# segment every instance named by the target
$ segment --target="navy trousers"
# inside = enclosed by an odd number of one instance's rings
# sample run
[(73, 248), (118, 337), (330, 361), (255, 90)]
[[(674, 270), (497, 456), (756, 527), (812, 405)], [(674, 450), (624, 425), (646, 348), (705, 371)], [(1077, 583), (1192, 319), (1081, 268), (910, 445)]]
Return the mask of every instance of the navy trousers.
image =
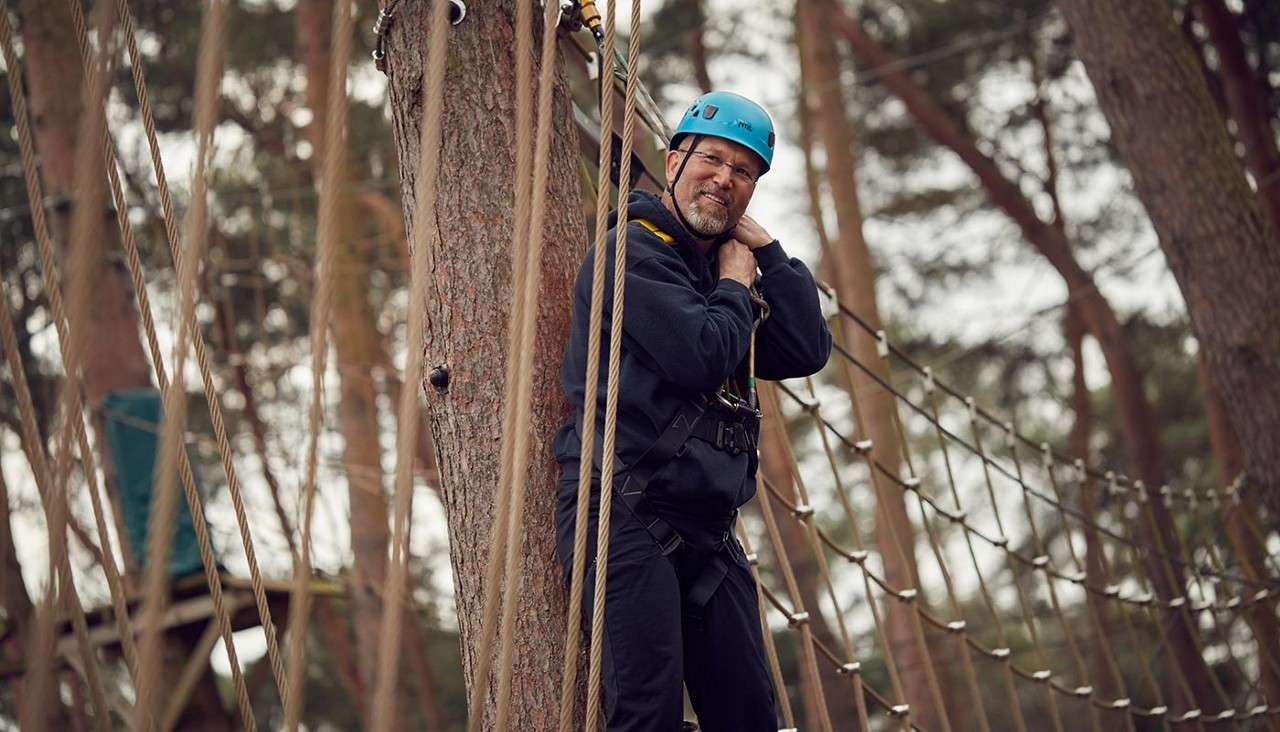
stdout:
[[(613, 500), (603, 639), (603, 674), (607, 724), (609, 732), (678, 732), (683, 716), (682, 682), (686, 687), (701, 728), (707, 732), (774, 732), (778, 729), (772, 685), (765, 659), (754, 580), (739, 545), (722, 551), (729, 570), (704, 608), (692, 608), (687, 602), (688, 591), (706, 567), (707, 555), (682, 547), (666, 557), (648, 533), (617, 499)], [(592, 557), (584, 579), (583, 622), (589, 638), (595, 564)], [(568, 576), (572, 547), (561, 544), (558, 550)], [(595, 520), (589, 529), (594, 537)]]

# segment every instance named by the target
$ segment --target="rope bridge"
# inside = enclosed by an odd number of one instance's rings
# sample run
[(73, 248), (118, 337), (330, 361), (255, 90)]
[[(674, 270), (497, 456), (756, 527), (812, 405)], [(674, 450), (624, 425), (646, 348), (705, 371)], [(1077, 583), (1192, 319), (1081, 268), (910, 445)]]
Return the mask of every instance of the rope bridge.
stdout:
[[(1275, 726), (1280, 718), (1280, 672), (1276, 609), (1280, 564), (1250, 502), (1231, 485), (1205, 492), (1133, 482), (1029, 437), (910, 358), (823, 286), (837, 337), (833, 384), (809, 379), (765, 388), (766, 438), (795, 434), (765, 451), (757, 502), (739, 528), (757, 580), (769, 663), (786, 728), (802, 719), (789, 694), (797, 692), (807, 728), (827, 730), (855, 723), (831, 712), (851, 698), (858, 725), (917, 727), (925, 717), (941, 728), (1039, 729), (1047, 718), (1058, 729), (1188, 725)], [(197, 153), (191, 205), (180, 228), (161, 159), (127, 0), (99, 0), (97, 49), (89, 43), (79, 3), (73, 2), (81, 58), (88, 73), (76, 188), (83, 197), (109, 188), (164, 409), (156, 500), (142, 602), (131, 604), (112, 548), (78, 386), (88, 327), (86, 260), (98, 247), (89, 206), (76, 208), (68, 249), (78, 257), (65, 290), (53, 252), (8, 7), (0, 0), (0, 32), (41, 266), (65, 369), (56, 451), (45, 454), (6, 296), (0, 299), (0, 335), (24, 428), (24, 442), (48, 522), (51, 579), (38, 615), (22, 726), (38, 728), (53, 689), (59, 618), (68, 618), (77, 656), (69, 662), (86, 681), (97, 727), (107, 729), (113, 711), (137, 728), (171, 727), (179, 710), (165, 703), (158, 656), (169, 597), (164, 569), (178, 484), (192, 517), (213, 623), (231, 658), (232, 687), (244, 728), (257, 728), (232, 638), (233, 616), (248, 606), (265, 633), (270, 669), (290, 730), (302, 721), (306, 633), (294, 632), (283, 650), (271, 600), (284, 590), (263, 577), (204, 337), (195, 316), (197, 278), (205, 253), (206, 177), (225, 39), (223, 0), (207, 2), (196, 88)], [(490, 661), (497, 660), (497, 699), (509, 698), (524, 493), (535, 321), (551, 115), (559, 7), (546, 3), (535, 100), (532, 67), (533, 5), (517, 3), (517, 143), (513, 291), (523, 306), (512, 308), (497, 517), (486, 579), (483, 623), (470, 708), (472, 730), (481, 725)], [(314, 585), (310, 557), (335, 249), (339, 244), (334, 201), (342, 187), (347, 59), (352, 30), (350, 8), (338, 2), (320, 197), (319, 252), (311, 314), (312, 373), (301, 531), (289, 594), (289, 626), (306, 628)], [(125, 48), (149, 148), (179, 295), (179, 330), (167, 372), (103, 109), (119, 43)], [(249, 572), (248, 592), (219, 570), (185, 449), (185, 362), (193, 351)], [(392, 727), (407, 567), (416, 392), (400, 392), (391, 546), (372, 727)], [(77, 455), (83, 466), (115, 629), (135, 695), (132, 704), (113, 688), (71, 576), (65, 539), (72, 468)], [(633, 34), (620, 72), (616, 67), (614, 2), (597, 30), (602, 80), (624, 85), (618, 212), (624, 219), (638, 114), (638, 34)], [(574, 727), (585, 533), (574, 551), (560, 710), (561, 730)], [(422, 222), (435, 203), (442, 121), (440, 105), (425, 107), (414, 203)], [(422, 333), (431, 242), (423, 226), (414, 231), (407, 334)], [(424, 82), (427, 98), (441, 98), (446, 60), (448, 1), (435, 0)], [(586, 725), (594, 730), (600, 716), (600, 634), (589, 646)], [(906, 525), (877, 521), (873, 537), (862, 508), (891, 501), (909, 505), (915, 514)], [(605, 255), (595, 257), (590, 353), (600, 352)], [(592, 459), (599, 363), (589, 364), (582, 455)], [(890, 420), (902, 453), (893, 456), (868, 436), (870, 420)], [(617, 386), (606, 395), (603, 456), (612, 460)], [(610, 186), (598, 185), (595, 247), (604, 248)], [(601, 141), (614, 134), (614, 93), (601, 94)], [(403, 384), (422, 384), (422, 349), (410, 346)], [(617, 385), (621, 329), (612, 329), (607, 384)], [(888, 414), (868, 415), (868, 388), (893, 396)], [(854, 356), (854, 342), (874, 342), (878, 362)], [(612, 169), (613, 146), (601, 144), (598, 171)], [(610, 501), (602, 501), (598, 531), (608, 537)], [(601, 627), (604, 593), (597, 593), (591, 626)], [(616, 262), (625, 264), (625, 227), (620, 229)], [(614, 276), (619, 318), (625, 277)], [(632, 29), (640, 28), (640, 2), (632, 2)], [(496, 727), (506, 727), (506, 705), (499, 701)], [(607, 572), (607, 553), (600, 554), (596, 582)]]

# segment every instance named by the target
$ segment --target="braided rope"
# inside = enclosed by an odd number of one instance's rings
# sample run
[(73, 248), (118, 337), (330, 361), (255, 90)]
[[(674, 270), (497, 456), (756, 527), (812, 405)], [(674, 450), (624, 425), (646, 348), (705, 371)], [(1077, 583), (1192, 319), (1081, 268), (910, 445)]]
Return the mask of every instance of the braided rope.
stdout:
[[(576, 498), (575, 525), (560, 702), (560, 732), (568, 732), (572, 729), (581, 633), (581, 617), (587, 545), (590, 496), (594, 464), (600, 358), (591, 356), (600, 352), (603, 324), (603, 309), (610, 188), (606, 173), (612, 166), (612, 145), (598, 145), (598, 183), (596, 187), (596, 211), (594, 235), (592, 285), (590, 300), (583, 418), (580, 427), (580, 463)], [(607, 17), (604, 41), (600, 49), (600, 140), (611, 139), (614, 127), (614, 96), (606, 81), (613, 76), (615, 33), (613, 8)], [(589, 682), (589, 698), (597, 682)], [(600, 511), (609, 502), (601, 499)], [(601, 496), (606, 496), (602, 485)]]
[[(628, 60), (618, 192), (617, 220), (621, 225), (615, 228), (613, 286), (609, 351), (605, 417), (602, 450), (600, 495), (596, 543), (596, 562), (592, 614), (587, 709), (587, 730), (593, 732), (600, 718), (599, 710), (602, 688), (600, 683), (603, 661), (604, 618), (606, 602), (615, 452), (621, 347), (624, 318), (624, 307), (631, 161), (634, 144), (640, 39), (641, 0), (633, 0), (631, 6), (631, 33), (628, 43)], [(616, 1), (610, 0), (604, 52), (607, 59), (612, 57), (615, 28)], [(601, 77), (602, 85), (612, 78), (610, 63)], [(588, 352), (588, 359), (593, 360), (596, 353)], [(608, 185), (600, 185), (607, 195)], [(606, 168), (600, 168), (602, 180)]]
[(202, 26), (197, 68), (194, 117), (197, 149), (190, 207), (183, 222), (189, 251), (178, 269), (179, 307), (179, 328), (173, 354), (173, 380), (163, 392), (163, 417), (159, 464), (153, 497), (144, 587), (143, 630), (139, 667), (138, 702), (135, 709), (135, 725), (146, 726), (169, 716), (158, 706), (162, 697), (158, 692), (165, 681), (161, 676), (161, 620), (167, 600), (167, 558), (171, 547), (175, 509), (174, 487), (180, 474), (198, 543), (199, 552), (214, 606), (214, 619), (226, 647), (240, 717), (246, 729), (256, 729), (251, 700), (239, 665), (229, 614), (225, 605), (217, 563), (213, 555), (199, 495), (193, 482), (183, 443), (186, 415), (185, 367), (189, 337), (200, 329), (194, 315), (199, 265), (203, 258), (207, 242), (207, 172), (223, 68), (225, 41), (226, 5), (218, 0), (210, 0)]
[[(538, 86), (536, 140), (533, 155), (533, 179), (527, 226), (524, 288), (520, 310), (523, 314), (518, 351), (521, 360), (515, 404), (517, 412), (513, 467), (510, 472), (512, 498), (510, 510), (501, 634), (502, 641), (499, 670), (497, 730), (507, 730), (513, 651), (515, 645), (514, 626), (522, 575), (521, 566), (526, 475), (530, 453), (531, 411), (534, 348), (537, 306), (541, 276), (540, 266), (544, 237), (543, 223), (545, 216), (546, 196), (552, 126), (551, 114), (556, 68), (556, 39), (558, 3), (545, 2), (541, 43), (540, 74)], [(524, 32), (520, 44), (527, 46), (530, 33)]]
[[(204, 334), (199, 328), (192, 328), (189, 334), (193, 342), (199, 372), (219, 455), (249, 572), (251, 589), (266, 641), (268, 659), (283, 705), (287, 699), (287, 687), (277, 630), (270, 610), (251, 532), (238, 473), (235, 467), (218, 390), (213, 380)], [(137, 46), (132, 17), (126, 0), (116, 0), (118, 21), (123, 31), (135, 92), (139, 100), (141, 114), (161, 202), (164, 227), (175, 269), (181, 272), (184, 258), (171, 196), (157, 139), (153, 114), (148, 96), (143, 61)], [(128, 264), (161, 392), (168, 389), (153, 316), (142, 275), (142, 268), (115, 165), (109, 165), (108, 169)], [(179, 457), (181, 475), (189, 499), (195, 493), (188, 456), (184, 450)], [(203, 527), (203, 509), (198, 500), (191, 513), (197, 524)], [(115, 154), (109, 135), (104, 134), (103, 147)], [(87, 41), (81, 33), (81, 46)]]
[[(36, 635), (30, 649), (32, 664), (28, 671), (30, 702), (24, 706), (22, 726), (44, 726), (44, 717), (34, 717), (52, 701), (49, 697), (54, 649), (53, 609), (59, 596), (73, 608), (78, 607), (78, 598), (65, 597), (74, 593), (67, 557), (66, 538), (68, 506), (67, 487), (73, 461), (72, 444), (80, 418), (79, 376), (82, 370), (88, 319), (90, 269), (100, 253), (100, 243), (95, 233), (97, 212), (92, 205), (81, 205), (74, 208), (68, 247), (71, 260), (72, 288), (66, 314), (70, 339), (65, 348), (64, 369), (66, 374), (59, 399), (64, 420), (59, 437), (52, 483), (45, 499), (50, 547), (50, 584), (37, 619)], [(110, 67), (111, 23), (103, 22), (103, 39), (90, 74), (82, 90), (85, 111), (79, 125), (74, 187), (84, 201), (99, 201), (102, 194), (101, 184), (102, 162), (89, 142), (105, 124), (104, 104)], [(96, 662), (90, 654), (85, 660), (100, 725), (106, 722), (105, 700), (96, 672)], [(28, 175), (35, 175), (35, 168), (28, 168)], [(32, 201), (33, 210), (43, 202)], [(100, 17), (106, 17), (99, 3)]]
[[(417, 426), (417, 391), (422, 383), (423, 349), (411, 340), (400, 397), (394, 487), (394, 515), (391, 540), (393, 550), (386, 580), (374, 704), (372, 730), (386, 730), (391, 727), (394, 713), (394, 692), (397, 677), (401, 626), (404, 612), (401, 606), (406, 585), (408, 549), (405, 543), (412, 497), (412, 468)], [(412, 269), (406, 333), (408, 338), (420, 337), (425, 329), (425, 303), (433, 243), (429, 220), (436, 203), (441, 148), (443, 103), (424, 105), (415, 187), (411, 258)], [(448, 0), (435, 0), (431, 6), (427, 58), (424, 72), (423, 99), (443, 100), (448, 44)]]
[[(67, 318), (62, 299), (49, 229), (42, 203), (43, 195), (37, 169), (26, 98), (21, 81), (21, 68), (15, 52), (7, 2), (0, 0), (0, 41), (3, 45), (11, 103), (17, 128), (25, 184), (40, 254), (45, 284), (61, 349), (68, 348)], [(74, 389), (72, 410), (63, 415), (74, 431), (81, 456), (103, 556), (103, 564), (116, 614), (117, 627), (123, 638), (128, 628), (128, 617), (123, 585), (116, 567), (103, 515), (92, 452), (88, 445), (79, 391)], [(35, 414), (30, 393), (18, 354), (16, 339), (6, 337), (5, 351), (11, 356), (10, 369), (17, 393), (29, 458), (48, 513), (52, 490), (44, 446), (35, 423)], [(50, 540), (50, 558), (66, 589), (71, 589), (71, 597), (65, 599), (82, 651), (88, 645), (80, 638), (85, 616), (70, 582), (70, 567), (65, 551), (58, 554), (59, 542)], [(125, 645), (126, 665), (132, 675), (135, 668), (136, 655), (131, 635)], [(98, 709), (100, 684), (90, 678), (91, 693), (99, 719), (105, 719), (105, 708)], [(85, 672), (96, 676), (97, 664), (89, 654), (84, 659)], [(38, 688), (32, 692), (32, 699), (43, 699)], [(68, 371), (68, 381), (75, 382), (74, 372)], [(5, 302), (6, 321), (11, 319)], [(50, 514), (50, 526), (57, 521)], [(10, 335), (14, 329), (7, 323)]]
[(294, 583), (291, 591), (289, 660), (287, 683), (282, 689), (286, 714), (285, 724), (288, 730), (297, 730), (302, 710), (307, 628), (311, 602), (311, 531), (316, 489), (318, 449), (323, 418), (323, 381), (326, 370), (329, 321), (334, 299), (334, 265), (340, 234), (338, 198), (344, 169), (347, 104), (346, 84), (353, 23), (351, 5), (344, 0), (334, 2), (329, 80), (319, 201), (317, 287), (313, 294), (310, 338), (312, 346), (312, 395), (309, 417), (309, 441), (300, 555), (294, 570)]
[[(61, 543), (50, 533), (49, 574), (50, 582), (45, 599), (41, 603), (42, 622), (50, 622), (49, 636), (38, 636), (35, 650), (40, 651), (53, 645), (52, 628), (54, 597), (60, 597), (71, 620), (76, 641), (83, 660), (83, 672), (90, 689), (97, 727), (102, 730), (108, 729), (107, 707), (97, 662), (90, 643), (85, 615), (74, 586), (64, 537)], [(57, 521), (45, 449), (39, 433), (28, 381), (22, 364), (7, 293), (0, 293), (0, 336), (18, 401), (23, 430), (21, 435), (46, 517), (47, 527), (51, 533)], [(52, 672), (51, 661), (41, 662), (34, 657), (31, 677), (36, 680), (26, 701), (20, 705), (20, 718), (24, 724), (45, 725), (45, 717), (34, 715), (49, 704), (47, 682), (39, 680)], [(66, 521), (65, 512), (61, 520)]]
[[(519, 0), (516, 4), (515, 50), (515, 166), (512, 238), (512, 304), (507, 336), (508, 361), (504, 389), (499, 468), (495, 506), (490, 533), (490, 548), (484, 581), (483, 615), (475, 669), (469, 698), (468, 731), (480, 730), (484, 718), (483, 699), (490, 687), (489, 678), (493, 660), (493, 647), (499, 627), (499, 594), (502, 589), (499, 579), (510, 583), (511, 554), (519, 550), (518, 538), (514, 550), (508, 546), (522, 518), (511, 509), (515, 481), (524, 479), (524, 471), (515, 471), (515, 432), (528, 421), (523, 418), (519, 394), (521, 377), (527, 369), (527, 351), (519, 347), (530, 312), (517, 304), (523, 302), (529, 276), (528, 236), (530, 211), (532, 150), (529, 133), (532, 125), (531, 70), (532, 3)], [(503, 692), (499, 689), (498, 714), (504, 715)], [(503, 602), (514, 601), (514, 594), (503, 593)], [(506, 652), (507, 644), (505, 634), (500, 652)]]

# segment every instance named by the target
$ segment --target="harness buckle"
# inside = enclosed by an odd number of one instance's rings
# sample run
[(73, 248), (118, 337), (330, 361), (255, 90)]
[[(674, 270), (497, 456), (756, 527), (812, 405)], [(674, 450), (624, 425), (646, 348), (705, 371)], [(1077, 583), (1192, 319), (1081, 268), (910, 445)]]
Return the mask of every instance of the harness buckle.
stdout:
[(739, 423), (720, 421), (717, 426), (716, 443), (717, 448), (725, 451), (734, 456), (740, 454), (746, 448), (738, 441), (741, 435), (743, 442), (747, 441), (746, 431)]

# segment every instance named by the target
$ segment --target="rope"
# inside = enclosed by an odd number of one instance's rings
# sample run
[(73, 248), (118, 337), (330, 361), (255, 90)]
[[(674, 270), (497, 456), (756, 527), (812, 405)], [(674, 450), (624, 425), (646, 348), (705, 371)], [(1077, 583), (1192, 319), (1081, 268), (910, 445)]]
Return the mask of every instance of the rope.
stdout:
[[(40, 203), (44, 199), (38, 175), (25, 93), (21, 81), (21, 67), (14, 49), (7, 2), (0, 0), (0, 41), (3, 45), (10, 96), (17, 130), (27, 196), (32, 203), (31, 209), (46, 288), (60, 347), (64, 349), (68, 346), (67, 321), (53, 255), (53, 246), (44, 210)], [(136, 652), (131, 635), (126, 635), (129, 623), (123, 587), (111, 550), (99, 495), (92, 450), (88, 446), (79, 392), (75, 390), (71, 396), (75, 401), (72, 411), (64, 413), (64, 419), (72, 424), (82, 458), (103, 555), (103, 564), (114, 607), (118, 630), (129, 639), (124, 644), (126, 667), (132, 677), (136, 667)], [(24, 435), (38, 487), (43, 484), (42, 495), (47, 496), (51, 491), (43, 442), (36, 427), (35, 414), (15, 338), (6, 337), (5, 350), (10, 356), (10, 369), (24, 425)], [(66, 556), (54, 557), (58, 542), (50, 541), (51, 559), (56, 560), (57, 571), (66, 581), (70, 580), (70, 567)], [(75, 623), (78, 643), (83, 614), (77, 598), (71, 598), (69, 611)], [(96, 673), (96, 663), (86, 655), (84, 666), (87, 673)], [(91, 687), (96, 713), (106, 713), (96, 708), (100, 696)], [(38, 689), (32, 692), (31, 699), (43, 699)], [(10, 319), (6, 302), (6, 320)], [(7, 323), (12, 336), (12, 323)]]
[[(612, 78), (614, 62), (615, 24), (614, 6), (611, 2), (606, 20), (603, 44), (598, 50), (600, 61), (600, 143), (598, 147), (598, 178), (594, 235), (592, 284), (589, 309), (588, 339), (580, 454), (574, 537), (560, 703), (559, 732), (568, 732), (572, 729), (581, 629), (581, 618), (591, 487), (594, 463), (598, 398), (599, 365), (603, 324), (603, 308), (610, 187), (606, 173), (612, 165), (612, 145), (603, 143), (614, 133), (614, 96), (606, 80)], [(588, 680), (588, 723), (593, 731), (597, 722), (599, 673), (593, 639)], [(606, 471), (602, 464), (599, 514), (602, 518), (611, 508), (604, 485)], [(611, 473), (612, 457), (602, 453), (602, 462), (608, 461)], [(620, 186), (626, 186), (630, 179), (619, 176)], [(600, 597), (603, 593), (596, 590), (594, 597)], [(598, 587), (599, 573), (594, 580)]]
[[(277, 634), (269, 607), (227, 434), (218, 392), (212, 377), (203, 333), (198, 327), (188, 331), (194, 342), (198, 365), (220, 457), (249, 570), (252, 590), (267, 644), (268, 657), (282, 700), (286, 698), (283, 669), (279, 653)], [(115, 163), (117, 155), (109, 133), (104, 127), (102, 142), (111, 189), (127, 263), (142, 319), (149, 349), (161, 392), (166, 392), (169, 387), (141, 263)], [(117, 0), (117, 14), (129, 54), (131, 73), (138, 98), (160, 196), (166, 236), (176, 269), (181, 271), (184, 265), (176, 219), (155, 131), (154, 120), (148, 97), (142, 60), (137, 48), (132, 19), (126, 0)], [(197, 528), (197, 537), (207, 578), (211, 579), (218, 573), (210, 542), (200, 537), (206, 526), (188, 455), (184, 449), (179, 454), (179, 471), (188, 505)], [(82, 55), (87, 59), (89, 46), (82, 13), (77, 3), (71, 4)], [(210, 585), (212, 595), (221, 595), (220, 581)], [(219, 617), (228, 614), (218, 610)]]
[[(412, 346), (407, 349), (406, 371), (400, 396), (394, 495), (394, 515), (391, 542), (393, 550), (386, 580), (373, 713), (372, 730), (388, 730), (393, 720), (401, 625), (404, 613), (400, 606), (406, 585), (407, 547), (403, 542), (407, 530), (411, 500), (412, 457), (417, 427), (417, 390), (422, 382), (423, 348)], [(418, 164), (415, 174), (414, 207), (411, 258), (412, 270), (406, 334), (410, 338), (419, 337), (425, 330), (425, 303), (434, 243), (428, 223), (435, 209), (441, 149), (443, 103), (424, 105)], [(424, 73), (423, 100), (443, 100), (448, 44), (448, 0), (435, 0), (431, 6), (427, 58)]]
[[(795, 576), (790, 564), (786, 547), (782, 539), (769, 502), (762, 499), (759, 503), (774, 553), (777, 558), (795, 612), (788, 616), (788, 622), (799, 630), (802, 659), (800, 667), (802, 684), (811, 698), (810, 708), (818, 709), (818, 719), (809, 721), (819, 729), (829, 732), (833, 729), (832, 722), (828, 714), (823, 690), (819, 678), (814, 651), (814, 640), (808, 614), (805, 609)], [(896, 679), (896, 672), (891, 670), (892, 677)], [(895, 690), (901, 690), (895, 680)]]
[[(602, 448), (600, 495), (596, 543), (596, 564), (593, 599), (587, 709), (587, 731), (594, 732), (600, 717), (601, 676), (603, 661), (604, 618), (606, 605), (611, 513), (612, 504), (620, 362), (624, 317), (630, 176), (636, 119), (636, 99), (640, 40), (639, 36), (641, 1), (633, 0), (631, 6), (631, 35), (628, 42), (628, 68), (624, 109), (617, 212), (617, 221), (622, 224), (615, 228), (613, 288), (611, 303), (611, 321), (604, 432)], [(614, 48), (616, 1), (610, 0), (603, 54), (611, 60)], [(604, 89), (612, 75), (612, 63), (608, 60), (600, 80)], [(595, 360), (597, 351), (588, 353), (588, 361)], [(600, 188), (607, 196), (608, 188), (602, 181)], [(593, 393), (588, 397), (594, 401), (597, 394)]]
[[(538, 93), (536, 146), (533, 152), (534, 173), (527, 225), (523, 287), (518, 352), (520, 370), (517, 374), (515, 438), (513, 447), (514, 463), (509, 475), (511, 500), (502, 614), (500, 671), (497, 702), (498, 710), (496, 726), (501, 731), (507, 729), (514, 640), (514, 622), (522, 576), (520, 569), (526, 476), (530, 451), (531, 409), (537, 303), (541, 276), (540, 266), (544, 235), (543, 226), (552, 128), (551, 109), (556, 67), (556, 36), (558, 4), (545, 2)], [(528, 20), (520, 29), (517, 53), (524, 55), (522, 63), (527, 64), (530, 29)], [(520, 109), (528, 105), (527, 89), (523, 97), (517, 104)], [(472, 723), (478, 720), (473, 712)]]
[[(499, 620), (500, 571), (511, 564), (509, 545), (520, 518), (510, 509), (515, 481), (524, 479), (524, 471), (515, 472), (515, 432), (528, 421), (522, 415), (523, 404), (519, 401), (520, 382), (526, 369), (526, 351), (519, 347), (529, 311), (515, 303), (523, 304), (530, 261), (527, 247), (530, 210), (532, 147), (528, 139), (532, 121), (530, 91), (532, 80), (531, 64), (532, 8), (528, 2), (518, 2), (515, 35), (516, 102), (515, 107), (515, 146), (516, 158), (512, 237), (512, 282), (513, 300), (507, 338), (508, 363), (504, 388), (502, 432), (496, 503), (490, 534), (490, 552), (485, 574), (483, 611), (477, 663), (470, 692), (468, 730), (478, 731), (483, 720), (483, 697), (489, 686), (489, 678), (493, 657), (492, 651)], [(497, 704), (499, 715), (505, 714), (501, 688)], [(508, 645), (504, 634), (501, 652), (505, 653)], [(504, 602), (514, 597), (504, 592)], [(511, 580), (509, 572), (502, 579)]]
[[(326, 370), (329, 320), (333, 308), (334, 264), (340, 236), (340, 223), (337, 219), (339, 189), (344, 169), (347, 102), (346, 83), (352, 30), (351, 5), (344, 0), (334, 2), (330, 65), (319, 203), (317, 283), (311, 307), (312, 387), (309, 421), (309, 442), (299, 563), (294, 568), (294, 584), (291, 592), (289, 661), (285, 721), (286, 728), (292, 731), (298, 728), (302, 709), (307, 628), (310, 613), (311, 545), (311, 528), (316, 486), (318, 446), (323, 418), (323, 381)], [(394, 543), (391, 555), (397, 554)]]
[[(250, 576), (251, 588), (266, 641), (268, 658), (282, 704), (287, 706), (288, 691), (277, 631), (267, 599), (238, 476), (234, 463), (218, 390), (213, 380), (203, 332), (196, 327), (192, 335), (204, 393), (236, 521)], [(117, 0), (117, 9), (129, 56), (131, 74), (140, 109), (162, 207), (162, 216), (167, 240), (176, 269), (181, 269), (183, 258), (177, 224), (158, 141), (145, 78), (143, 60), (137, 46), (132, 19), (127, 0)], [(155, 337), (154, 323), (146, 300), (145, 287), (141, 285), (140, 263), (127, 215), (120, 214), (120, 221), (129, 264), (159, 381), (163, 387), (165, 377)], [(123, 198), (114, 165), (109, 167), (117, 212), (124, 211)], [(180, 456), (182, 473), (190, 473), (189, 460), (184, 452)], [(281, 511), (282, 528), (292, 547), (290, 529)], [(270, 482), (270, 471), (263, 462)], [(272, 488), (273, 499), (278, 493)], [(246, 404), (252, 399), (245, 395)]]
[[(22, 364), (7, 294), (0, 295), (0, 335), (17, 397), (23, 428), (22, 437), (51, 533), (57, 520), (54, 515), (53, 492), (44, 445), (39, 434), (28, 381)], [(49, 584), (46, 598), (42, 603), (42, 613), (52, 622), (53, 597), (60, 596), (71, 619), (78, 648), (83, 660), (83, 670), (90, 687), (97, 728), (104, 730), (108, 728), (107, 708), (96, 659), (90, 644), (86, 620), (72, 581), (72, 576), (64, 537), (60, 542), (50, 533)], [(35, 717), (37, 709), (48, 708), (47, 680), (41, 683), (40, 678), (51, 673), (51, 659), (42, 663), (33, 657), (32, 676), (35, 681), (26, 702), (19, 705), (22, 723), (41, 727), (47, 724), (46, 717)], [(37, 650), (53, 644), (51, 628), (48, 637), (37, 640)], [(18, 67), (8, 65), (12, 76)], [(7, 27), (7, 17), (0, 20)], [(6, 17), (7, 9), (0, 11)]]
[[(752, 547), (749, 535), (741, 529), (741, 521), (735, 533), (741, 538), (755, 586), (762, 638), (765, 646), (766, 657), (777, 700), (779, 704), (786, 727), (792, 729), (796, 728), (796, 721), (786, 689), (786, 685), (772, 632), (769, 627), (764, 594), (765, 589), (760, 575), (758, 558)], [(860, 694), (855, 697), (858, 702), (859, 717), (861, 722), (866, 719), (865, 705)], [(860, 676), (855, 676), (855, 694), (861, 689)]]
[[(99, 242), (94, 233), (96, 212), (93, 206), (77, 206), (74, 211), (67, 249), (72, 263), (72, 293), (66, 314), (70, 338), (65, 351), (64, 367), (66, 375), (59, 398), (64, 421), (58, 440), (58, 449), (51, 487), (46, 496), (47, 526), (50, 539), (50, 584), (37, 615), (37, 628), (33, 644), (28, 650), (33, 661), (29, 670), (29, 702), (23, 706), (21, 726), (44, 727), (48, 719), (42, 715), (50, 702), (54, 648), (53, 609), (60, 594), (83, 624), (82, 612), (74, 612), (78, 604), (66, 554), (67, 486), (73, 460), (71, 443), (80, 419), (79, 379), (87, 329), (89, 272), (99, 253)], [(80, 140), (90, 140), (105, 123), (104, 104), (110, 65), (110, 22), (102, 24), (103, 38), (94, 65), (94, 73), (89, 76), (82, 91), (85, 108), (78, 130)], [(88, 201), (100, 200), (102, 160), (95, 156), (92, 145), (80, 144), (75, 151), (75, 189)], [(106, 724), (106, 707), (101, 682), (97, 677), (96, 661), (90, 652), (84, 660), (99, 726)], [(88, 648), (85, 637), (77, 632), (82, 649)], [(35, 168), (26, 168), (28, 175), (35, 175)], [(32, 201), (33, 208), (40, 205), (39, 199)]]
[(186, 416), (185, 367), (188, 337), (200, 329), (194, 315), (199, 262), (203, 259), (207, 241), (207, 172), (221, 80), (225, 37), (225, 5), (215, 0), (208, 5), (202, 29), (197, 63), (195, 121), (197, 148), (191, 204), (184, 220), (189, 253), (178, 269), (179, 307), (179, 331), (173, 352), (174, 379), (163, 392), (163, 418), (160, 458), (153, 497), (145, 578), (146, 596), (143, 608), (144, 625), (139, 666), (138, 702), (135, 709), (135, 725), (147, 726), (164, 717), (158, 692), (161, 683), (161, 619), (166, 602), (167, 558), (171, 547), (174, 516), (174, 484), (180, 473), (197, 538), (201, 560), (214, 605), (214, 616), (228, 655), (237, 704), (245, 729), (257, 729), (251, 702), (238, 661), (229, 615), (225, 606), (216, 560), (213, 556), (199, 496), (193, 481), (188, 479), (190, 465), (181, 459), (185, 452), (182, 440)]

